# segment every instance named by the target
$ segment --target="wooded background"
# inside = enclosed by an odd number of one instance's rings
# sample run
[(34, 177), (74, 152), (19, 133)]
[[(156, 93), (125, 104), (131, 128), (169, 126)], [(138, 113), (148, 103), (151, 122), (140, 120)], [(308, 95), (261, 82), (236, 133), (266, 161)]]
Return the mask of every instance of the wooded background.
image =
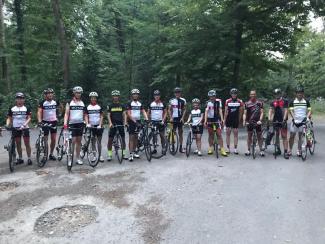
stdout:
[(26, 92), (30, 106), (36, 106), (37, 100), (41, 98), (43, 89), (50, 87), (55, 89), (57, 97), (61, 100), (68, 98), (68, 90), (75, 85), (83, 86), (85, 92), (98, 91), (104, 104), (109, 101), (112, 89), (118, 89), (122, 92), (123, 98), (127, 99), (131, 88), (140, 88), (143, 100), (147, 101), (151, 98), (153, 89), (161, 89), (166, 100), (172, 95), (174, 86), (182, 86), (185, 98), (199, 97), (205, 101), (208, 89), (215, 88), (222, 98), (226, 98), (230, 88), (237, 87), (241, 92), (241, 97), (246, 98), (249, 89), (256, 88), (260, 97), (270, 98), (275, 87), (280, 87), (290, 95), (297, 84), (304, 84), (308, 95), (312, 97), (325, 96), (325, 32), (313, 32), (308, 25), (311, 15), (325, 17), (325, 0), (295, 1), (281, 0), (112, 0), (0, 0), (0, 116), (2, 121), (17, 91)]

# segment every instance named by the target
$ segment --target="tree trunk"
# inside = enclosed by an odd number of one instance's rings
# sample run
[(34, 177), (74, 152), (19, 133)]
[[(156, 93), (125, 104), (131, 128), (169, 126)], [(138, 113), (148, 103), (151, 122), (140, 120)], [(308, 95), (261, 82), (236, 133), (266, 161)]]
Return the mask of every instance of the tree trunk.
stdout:
[(63, 79), (65, 88), (68, 88), (69, 84), (69, 49), (68, 42), (67, 40), (65, 27), (63, 22), (61, 13), (59, 0), (51, 0), (54, 15), (56, 23), (57, 30), (57, 34), (60, 42), (61, 54), (62, 63)]
[(8, 66), (6, 52), (5, 34), (4, 17), (3, 9), (4, 5), (4, 0), (0, 0), (0, 50), (1, 70), (1, 75), (0, 80), (2, 80), (6, 82), (7, 90), (9, 93), (11, 90), (11, 84), (9, 80)]
[(18, 56), (19, 61), (20, 65), (21, 81), (22, 84), (26, 84), (27, 80), (27, 71), (25, 55), (24, 40), (24, 31), (23, 14), (21, 6), (22, 4), (22, 0), (14, 0), (14, 9), (16, 16), (16, 21), (17, 27), (16, 32)]

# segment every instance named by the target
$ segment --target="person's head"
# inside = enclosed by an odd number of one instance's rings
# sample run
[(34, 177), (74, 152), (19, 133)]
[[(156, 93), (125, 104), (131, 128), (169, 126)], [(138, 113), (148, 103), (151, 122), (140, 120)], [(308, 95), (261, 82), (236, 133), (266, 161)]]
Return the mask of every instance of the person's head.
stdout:
[(141, 92), (137, 89), (133, 89), (131, 92), (131, 96), (134, 101), (135, 99), (135, 101), (139, 99), (140, 93)]
[(44, 95), (45, 99), (50, 101), (51, 99), (52, 101), (54, 94), (54, 90), (52, 88), (49, 88), (45, 89), (43, 93), (44, 93)]
[(78, 86), (77, 86), (73, 88), (73, 92), (74, 98), (79, 100), (80, 98), (81, 100), (81, 96), (83, 92), (83, 91), (82, 87)]
[(160, 101), (161, 97), (161, 94), (159, 90), (155, 90), (153, 93), (154, 99), (156, 101)]
[(113, 102), (119, 102), (120, 95), (120, 91), (118, 90), (113, 90), (112, 93), (111, 92)]
[(181, 97), (182, 89), (179, 87), (177, 87), (174, 89), (174, 93), (176, 98), (180, 98)]
[(89, 96), (90, 98), (90, 100), (92, 104), (96, 104), (97, 103), (98, 93), (96, 92), (90, 92)]
[(257, 95), (256, 90), (251, 90), (250, 93), (250, 99), (253, 101), (255, 101), (257, 97)]
[(276, 88), (274, 91), (274, 95), (276, 99), (280, 99), (282, 96), (282, 92), (280, 88)]
[(297, 87), (296, 88), (296, 96), (300, 101), (304, 96), (304, 87), (300, 86), (299, 86)]
[(233, 87), (230, 91), (230, 94), (233, 99), (236, 99), (238, 95), (238, 89), (234, 88)]
[(198, 98), (194, 98), (192, 101), (192, 106), (194, 109), (198, 109), (200, 105), (200, 100)]
[(208, 92), (208, 96), (211, 101), (214, 101), (216, 98), (216, 91), (215, 90), (211, 90)]
[(15, 94), (16, 105), (19, 106), (23, 106), (25, 102), (25, 95), (21, 92), (19, 92)]

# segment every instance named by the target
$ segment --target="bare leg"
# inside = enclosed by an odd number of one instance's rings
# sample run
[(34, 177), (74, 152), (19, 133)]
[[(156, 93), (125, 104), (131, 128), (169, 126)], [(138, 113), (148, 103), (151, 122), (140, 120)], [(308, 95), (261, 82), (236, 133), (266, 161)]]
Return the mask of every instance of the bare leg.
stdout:
[(252, 142), (252, 136), (253, 132), (252, 131), (248, 131), (247, 144), (248, 151), (250, 151), (251, 146)]
[(233, 129), (234, 137), (234, 148), (237, 149), (238, 143), (238, 128), (234, 128), (236, 129)]
[(201, 151), (201, 136), (203, 135), (199, 134), (196, 134), (196, 143), (198, 151)]
[(290, 153), (292, 151), (293, 147), (296, 134), (297, 133), (290, 133), (290, 137), (289, 141)]
[(264, 150), (263, 149), (263, 144), (262, 131), (258, 131), (260, 132), (257, 132), (257, 138), (260, 151)]
[(28, 156), (29, 160), (31, 156), (31, 150), (30, 141), (30, 137), (23, 137), (24, 143), (26, 147), (27, 158)]
[(15, 139), (17, 148), (17, 152), (20, 160), (21, 158), (22, 160), (22, 152), (21, 141), (21, 137), (16, 137)]
[(231, 132), (231, 128), (227, 127), (229, 128), (226, 128), (226, 140), (227, 148), (230, 149), (230, 142)]
[(56, 142), (56, 136), (57, 134), (56, 133), (52, 133), (51, 136), (50, 151), (50, 153), (52, 156), (55, 148)]
[(222, 133), (221, 129), (217, 129), (218, 143), (221, 148), (223, 148), (224, 144), (223, 146), (223, 140)]

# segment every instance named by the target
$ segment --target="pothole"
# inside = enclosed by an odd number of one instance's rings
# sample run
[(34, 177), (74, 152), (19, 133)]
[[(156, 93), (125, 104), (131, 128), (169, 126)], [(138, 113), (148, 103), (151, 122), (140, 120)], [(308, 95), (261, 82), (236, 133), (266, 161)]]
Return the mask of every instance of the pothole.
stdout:
[(15, 188), (19, 186), (20, 185), (16, 182), (1, 182), (0, 185), (0, 190), (1, 192), (6, 191), (10, 191), (15, 189)]
[(38, 218), (35, 223), (34, 227), (34, 231), (39, 234), (46, 237), (68, 237), (77, 232), (82, 228), (96, 221), (98, 214), (95, 206), (87, 205), (66, 205), (61, 207), (53, 209), (45, 213)]

